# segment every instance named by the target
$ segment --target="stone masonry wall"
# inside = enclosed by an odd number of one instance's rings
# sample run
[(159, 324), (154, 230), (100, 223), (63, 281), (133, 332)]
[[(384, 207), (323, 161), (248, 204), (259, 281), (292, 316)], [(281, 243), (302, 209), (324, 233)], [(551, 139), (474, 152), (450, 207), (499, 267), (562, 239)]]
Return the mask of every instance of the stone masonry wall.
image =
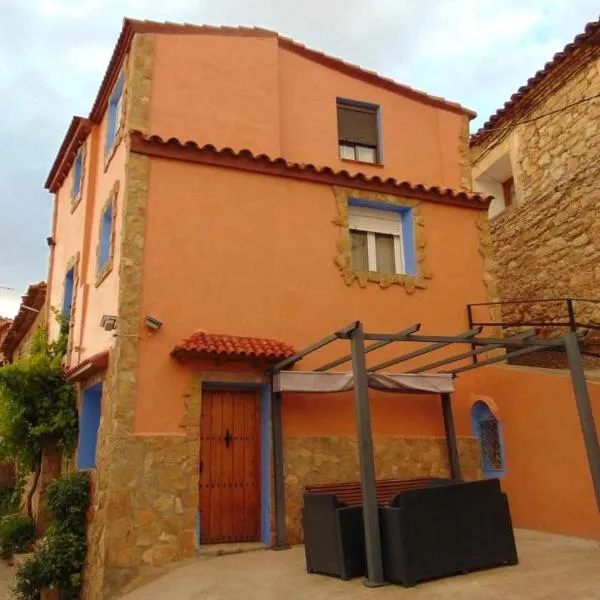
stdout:
[[(359, 480), (359, 469), (357, 443), (355, 437), (297, 437), (284, 439), (284, 459), (286, 502), (286, 517), (288, 544), (299, 544), (302, 540), (301, 514), (303, 489), (309, 484), (334, 483)], [(449, 476), (449, 466), (445, 439), (432, 437), (418, 438), (381, 436), (374, 438), (375, 466), (377, 478), (395, 478), (417, 476)], [(458, 438), (459, 456), (463, 478), (468, 480), (480, 478), (480, 464), (478, 443), (475, 438)]]
[[(519, 137), (509, 147), (518, 148), (517, 155), (511, 157), (518, 201), (492, 220), (489, 225), (494, 259), (489, 273), (497, 283), (498, 294), (501, 300), (561, 297), (600, 298), (600, 99), (578, 104), (568, 109), (515, 128), (509, 135)], [(598, 51), (593, 59), (576, 72), (533, 111), (519, 116), (519, 120), (530, 119), (600, 93), (600, 59)], [(565, 304), (550, 303), (528, 306), (524, 305), (503, 309), (504, 320), (516, 318), (565, 320), (566, 312)], [(600, 304), (580, 302), (575, 307), (578, 320), (592, 320), (600, 322)], [(475, 157), (488, 150), (490, 141), (472, 148)]]

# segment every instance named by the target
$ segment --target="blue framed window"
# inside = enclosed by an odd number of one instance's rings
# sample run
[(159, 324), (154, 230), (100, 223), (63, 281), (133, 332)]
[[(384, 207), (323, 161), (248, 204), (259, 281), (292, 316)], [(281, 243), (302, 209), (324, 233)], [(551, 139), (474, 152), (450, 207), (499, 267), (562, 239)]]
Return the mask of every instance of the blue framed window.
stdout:
[(109, 202), (103, 212), (101, 218), (100, 237), (99, 241), (98, 262), (97, 266), (98, 271), (102, 271), (109, 261), (111, 254), (112, 233), (113, 219), (113, 206), (112, 202)]
[(477, 401), (473, 406), (471, 410), (472, 427), (474, 435), (478, 438), (480, 447), (481, 466), (484, 477), (488, 478), (503, 477), (506, 475), (506, 470), (502, 426), (485, 402), (481, 401)]
[(351, 262), (353, 270), (397, 274), (416, 275), (417, 270), (414, 234), (414, 215), (411, 207), (354, 198), (350, 198), (348, 204), (348, 219), (350, 234)]
[(78, 151), (73, 167), (73, 183), (72, 187), (71, 194), (72, 199), (76, 199), (79, 195), (81, 191), (82, 184), (83, 178), (83, 163), (84, 157), (83, 148)]
[(122, 70), (114, 87), (108, 103), (107, 112), (107, 124), (105, 144), (105, 158), (108, 156), (115, 142), (119, 127), (122, 115), (122, 108), (125, 74)]
[(74, 286), (74, 276), (75, 268), (71, 267), (67, 272), (65, 276), (64, 285), (64, 292), (62, 312), (62, 316), (68, 319), (70, 318), (73, 300)]
[(85, 389), (83, 392), (80, 413), (78, 450), (77, 455), (77, 469), (83, 469), (95, 468), (96, 463), (96, 452), (98, 432), (100, 422), (101, 412), (102, 384), (100, 383)]

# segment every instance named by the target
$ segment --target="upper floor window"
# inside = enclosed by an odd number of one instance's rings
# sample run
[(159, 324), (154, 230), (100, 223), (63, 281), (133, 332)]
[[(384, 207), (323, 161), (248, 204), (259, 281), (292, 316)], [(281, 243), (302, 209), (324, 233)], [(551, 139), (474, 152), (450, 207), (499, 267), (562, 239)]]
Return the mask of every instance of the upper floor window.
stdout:
[(503, 193), (505, 208), (512, 205), (516, 203), (516, 193), (515, 188), (514, 179), (511, 175), (511, 177), (504, 181), (502, 185)]
[(112, 227), (113, 221), (113, 208), (112, 203), (109, 203), (104, 210), (101, 217), (101, 222), (99, 246), (98, 261), (98, 270), (101, 271), (109, 261), (111, 254)]
[(97, 262), (96, 285), (97, 287), (112, 270), (114, 247), (116, 211), (116, 203), (119, 187), (119, 181), (116, 181), (107, 200), (102, 209), (99, 226), (97, 250)]
[(75, 201), (79, 198), (81, 193), (83, 180), (84, 155), (84, 151), (83, 147), (81, 147), (75, 159), (73, 167), (73, 181), (71, 193), (72, 200)]
[(66, 318), (67, 320), (70, 319), (72, 306), (73, 302), (74, 286), (75, 267), (73, 265), (67, 272), (65, 276), (64, 285), (64, 292), (62, 312), (62, 316)]
[(123, 98), (125, 74), (122, 70), (114, 87), (108, 103), (107, 112), (107, 124), (105, 144), (105, 156), (109, 155), (115, 143), (120, 127), (123, 114)]
[(348, 209), (348, 219), (350, 234), (351, 262), (353, 270), (397, 274), (406, 273), (405, 267), (402, 230), (402, 220), (401, 213), (396, 210), (381, 210), (369, 207), (350, 205)]
[(381, 163), (381, 153), (379, 127), (379, 106), (360, 102), (337, 99), (337, 105), (338, 137), (340, 158), (370, 163)]

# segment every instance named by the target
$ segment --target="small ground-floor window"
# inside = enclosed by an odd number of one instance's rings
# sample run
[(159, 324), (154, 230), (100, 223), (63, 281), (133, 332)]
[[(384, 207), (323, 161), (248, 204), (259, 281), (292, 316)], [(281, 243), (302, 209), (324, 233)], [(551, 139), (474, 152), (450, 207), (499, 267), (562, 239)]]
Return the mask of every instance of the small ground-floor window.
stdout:
[(77, 469), (83, 469), (95, 468), (96, 463), (96, 451), (98, 431), (100, 422), (101, 412), (102, 383), (98, 383), (84, 390), (82, 396), (80, 412), (79, 431), (79, 438), (77, 456)]
[(501, 423), (496, 418), (486, 403), (482, 401), (477, 401), (473, 406), (471, 412), (473, 432), (479, 440), (481, 459), (481, 466), (484, 477), (490, 478), (495, 477), (503, 477), (506, 473)]

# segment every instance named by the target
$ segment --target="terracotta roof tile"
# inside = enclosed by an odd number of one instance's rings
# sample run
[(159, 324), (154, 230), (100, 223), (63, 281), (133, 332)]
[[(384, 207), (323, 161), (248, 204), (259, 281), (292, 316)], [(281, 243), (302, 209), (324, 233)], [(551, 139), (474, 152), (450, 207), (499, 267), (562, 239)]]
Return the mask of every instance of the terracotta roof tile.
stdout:
[(173, 137), (166, 140), (157, 135), (147, 136), (138, 131), (132, 131), (131, 136), (131, 150), (137, 152), (157, 156), (170, 156), (184, 160), (234, 167), (242, 169), (289, 176), (335, 184), (398, 193), (415, 198), (460, 204), (482, 209), (486, 209), (492, 197), (475, 193), (436, 186), (427, 186), (389, 178), (382, 178), (376, 175), (370, 176), (361, 172), (352, 174), (345, 169), (337, 170), (327, 166), (319, 166), (312, 164), (290, 162), (280, 157), (272, 158), (265, 154), (254, 154), (251, 150), (245, 149), (237, 151), (229, 147), (218, 148), (211, 144), (200, 145), (193, 141), (182, 141)]
[(225, 356), (241, 358), (255, 358), (270, 361), (288, 357), (296, 353), (290, 345), (275, 339), (217, 334), (209, 334), (202, 331), (197, 331), (185, 339), (171, 351), (171, 355), (178, 360), (188, 360), (205, 356)]
[(91, 356), (77, 364), (69, 367), (64, 370), (64, 373), (67, 378), (72, 381), (78, 381), (85, 378), (88, 378), (106, 369), (108, 364), (109, 355), (109, 351), (106, 350)]
[(0, 343), (0, 351), (4, 356), (4, 358), (10, 361), (15, 350), (34, 322), (42, 309), (46, 296), (46, 282), (40, 282), (29, 286), (26, 293), (22, 298), (18, 313), (15, 317)]
[(567, 44), (563, 50), (556, 53), (552, 59), (541, 69), (513, 94), (507, 102), (492, 115), (489, 118), (480, 129), (471, 136), (471, 143), (475, 144), (486, 134), (488, 129), (492, 129), (497, 126), (500, 120), (508, 115), (513, 108), (530, 92), (543, 80), (548, 76), (561, 64), (572, 55), (574, 51), (586, 45), (596, 44), (600, 43), (600, 20), (587, 23), (583, 32), (577, 35), (571, 43)]

